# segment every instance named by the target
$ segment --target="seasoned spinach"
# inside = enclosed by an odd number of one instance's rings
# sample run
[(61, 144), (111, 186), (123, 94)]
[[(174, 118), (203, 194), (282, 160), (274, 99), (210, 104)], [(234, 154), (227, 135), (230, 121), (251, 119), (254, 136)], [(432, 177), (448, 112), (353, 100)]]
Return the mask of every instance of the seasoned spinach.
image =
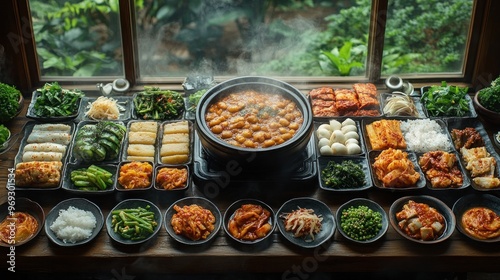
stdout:
[(34, 107), (34, 114), (41, 117), (46, 117), (69, 116), (77, 113), (79, 101), (84, 95), (83, 92), (77, 89), (72, 90), (64, 89), (56, 82), (51, 83), (47, 83), (40, 89), (38, 89), (39, 94), (35, 101)]
[(440, 86), (435, 85), (430, 87), (426, 92), (424, 92), (421, 98), (422, 102), (425, 106), (430, 117), (448, 116), (459, 117), (465, 116), (470, 111), (469, 107), (469, 103), (466, 97), (468, 91), (468, 87), (462, 87), (450, 85), (449, 86), (444, 80)]

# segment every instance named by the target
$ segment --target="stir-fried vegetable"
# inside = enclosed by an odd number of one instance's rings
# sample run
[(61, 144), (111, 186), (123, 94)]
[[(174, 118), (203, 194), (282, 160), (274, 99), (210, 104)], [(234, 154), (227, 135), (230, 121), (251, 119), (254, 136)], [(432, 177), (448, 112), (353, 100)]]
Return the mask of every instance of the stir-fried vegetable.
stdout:
[(468, 87), (463, 87), (448, 85), (444, 80), (440, 86), (432, 86), (422, 95), (421, 99), (430, 117), (448, 116), (453, 117), (461, 117), (466, 115), (470, 110), (468, 101), (465, 97), (468, 91)]
[(185, 109), (184, 100), (181, 94), (175, 91), (167, 90), (160, 90), (159, 88), (149, 87), (145, 87), (145, 91), (138, 93), (133, 100), (135, 108), (135, 112), (138, 117), (145, 120), (171, 120), (180, 118)]
[(112, 179), (113, 174), (105, 169), (94, 165), (92, 165), (87, 168), (83, 168), (72, 171), (70, 175), (71, 180), (75, 186), (82, 190), (93, 190), (91, 191), (100, 190), (104, 190), (111, 187), (114, 183)]
[(479, 101), (480, 104), (487, 109), (492, 111), (499, 112), (500, 114), (500, 76), (499, 76), (492, 82), (490, 87), (485, 88), (479, 91), (478, 97)]
[(328, 186), (334, 188), (338, 188), (342, 189), (349, 188), (355, 188), (362, 187), (365, 182), (365, 176), (361, 166), (358, 164), (350, 160), (346, 160), (341, 163), (337, 163), (333, 161), (328, 162), (327, 166), (321, 171), (322, 181)]
[(158, 225), (155, 219), (155, 213), (150, 210), (150, 206), (148, 204), (145, 208), (143, 207), (116, 210), (112, 211), (112, 222), (111, 222), (114, 232), (119, 234), (122, 238), (133, 240), (141, 240), (146, 238), (152, 234), (154, 230)]
[(84, 95), (81, 91), (76, 89), (72, 90), (64, 89), (56, 82), (52, 83), (46, 83), (41, 89), (37, 89), (40, 95), (36, 98), (33, 109), (34, 114), (41, 117), (69, 116), (77, 113), (79, 101)]

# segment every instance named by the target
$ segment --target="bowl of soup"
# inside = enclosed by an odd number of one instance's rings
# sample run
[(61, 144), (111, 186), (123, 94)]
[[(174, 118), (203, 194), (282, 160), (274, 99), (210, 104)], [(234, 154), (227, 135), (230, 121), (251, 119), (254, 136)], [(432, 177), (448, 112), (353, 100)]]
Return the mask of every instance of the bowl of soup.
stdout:
[(209, 156), (215, 160), (225, 162), (233, 159), (243, 166), (251, 165), (266, 168), (277, 164), (286, 165), (293, 159), (299, 158), (309, 143), (313, 128), (313, 119), (311, 109), (305, 96), (299, 90), (288, 84), (278, 80), (264, 77), (240, 77), (223, 82), (208, 90), (201, 98), (196, 111), (196, 128), (202, 147)]

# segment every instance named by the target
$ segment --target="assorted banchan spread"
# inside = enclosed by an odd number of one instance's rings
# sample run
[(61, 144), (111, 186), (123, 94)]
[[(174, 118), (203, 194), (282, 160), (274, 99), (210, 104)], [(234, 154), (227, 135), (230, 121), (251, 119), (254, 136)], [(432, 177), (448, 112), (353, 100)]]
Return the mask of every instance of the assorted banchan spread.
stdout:
[[(436, 119), (407, 117), (385, 118), (376, 86), (369, 83), (356, 83), (351, 89), (317, 88), (306, 94), (316, 129), (314, 135), (317, 157), (370, 158), (371, 152), (378, 152), (368, 163), (374, 177), (386, 188), (404, 189), (414, 187), (419, 180), (427, 180), (431, 189), (467, 188), (467, 175), (476, 187), (491, 190), (500, 188), (498, 156), (481, 134), (482, 126), (466, 125), (460, 128), (447, 128), (447, 123)], [(155, 183), (158, 189), (169, 190), (186, 187), (190, 169), (183, 166), (192, 164), (193, 121), (182, 118), (167, 121), (153, 120), (123, 120), (106, 130), (92, 132), (76, 127), (74, 123), (50, 123), (33, 125), (21, 144), (15, 164), (16, 187), (57, 188), (63, 179), (64, 164), (69, 161), (86, 165), (95, 163), (90, 159), (100, 157), (104, 163), (117, 164), (126, 161), (112, 178), (125, 188), (145, 188)], [(228, 93), (206, 105), (203, 121), (213, 135), (230, 146), (260, 150), (279, 146), (293, 140), (305, 124), (306, 112), (297, 101), (283, 94), (247, 89)], [(423, 240), (437, 240), (442, 233), (446, 222), (441, 214), (428, 205), (409, 201), (396, 215), (400, 229), (413, 238)], [(247, 204), (238, 209), (228, 224), (230, 234), (237, 239), (254, 240), (269, 234), (269, 212), (258, 205)], [(213, 231), (214, 215), (197, 205), (175, 207), (176, 213), (170, 222), (176, 232), (193, 240), (205, 239)], [(480, 239), (492, 239), (500, 236), (500, 217), (494, 210), (484, 207), (474, 207), (465, 212), (459, 221), (470, 235)], [(321, 229), (321, 218), (306, 209), (299, 208), (287, 216), (287, 230), (293, 231), (296, 237), (308, 236), (312, 239)], [(97, 99), (95, 107), (84, 113), (97, 120), (101, 114), (107, 123), (117, 119), (121, 114), (115, 103)], [(28, 213), (15, 213), (18, 224), (19, 240), (30, 236), (37, 228)], [(190, 225), (192, 221), (203, 222), (203, 229), (195, 231)], [(79, 133), (85, 133), (86, 140), (75, 139)], [(63, 231), (52, 225), (51, 230)], [(61, 234), (60, 238), (74, 242)], [(107, 156), (111, 150), (116, 157)], [(105, 104), (111, 104), (113, 108), (107, 109)], [(412, 112), (417, 104), (410, 104)], [(116, 142), (124, 145), (119, 150)], [(166, 165), (157, 170), (155, 165)], [(305, 224), (298, 229), (297, 223)], [(308, 132), (303, 133), (308, 141)], [(250, 223), (252, 230), (246, 228)]]

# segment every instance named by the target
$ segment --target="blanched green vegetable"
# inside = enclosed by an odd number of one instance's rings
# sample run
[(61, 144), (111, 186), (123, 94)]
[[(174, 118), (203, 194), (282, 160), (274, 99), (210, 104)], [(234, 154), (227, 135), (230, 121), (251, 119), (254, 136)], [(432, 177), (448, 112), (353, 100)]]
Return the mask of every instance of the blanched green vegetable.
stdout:
[(10, 132), (8, 128), (1, 124), (0, 125), (0, 145), (3, 145), (7, 140), (10, 135)]
[(500, 76), (499, 76), (492, 82), (490, 86), (479, 91), (478, 98), (479, 103), (485, 108), (495, 112), (499, 112), (500, 114)]
[(85, 162), (97, 162), (116, 159), (119, 154), (121, 145), (126, 132), (126, 128), (123, 124), (110, 121), (101, 121), (96, 124), (90, 123), (83, 126), (79, 129), (75, 137), (75, 142), (73, 148), (73, 152), (76, 158), (84, 161)]
[(199, 101), (204, 93), (208, 90), (207, 89), (203, 89), (191, 94), (188, 98), (188, 99), (190, 106), (188, 109), (188, 111), (193, 112), (195, 112)]
[(465, 97), (468, 91), (468, 87), (461, 87), (448, 85), (444, 80), (440, 86), (432, 86), (422, 95), (421, 99), (431, 117), (446, 116), (457, 117), (461, 117), (467, 114), (470, 110), (468, 101)]
[(34, 114), (41, 117), (69, 116), (77, 113), (78, 107), (78, 102), (80, 98), (84, 96), (84, 95), (81, 91), (76, 89), (72, 90), (64, 89), (56, 82), (52, 83), (46, 83), (43, 88), (37, 90), (40, 94), (36, 99), (34, 106)]
[(155, 213), (150, 210), (150, 206), (148, 204), (145, 208), (141, 207), (126, 209), (114, 210), (112, 213), (112, 220), (111, 222), (114, 232), (119, 234), (122, 238), (133, 240), (141, 240), (146, 238), (152, 234), (154, 230), (158, 225), (155, 219)]
[(19, 106), (20, 91), (14, 87), (0, 82), (0, 121), (6, 121), (11, 119), (17, 113)]
[(333, 161), (328, 162), (327, 166), (321, 172), (321, 177), (324, 183), (328, 186), (334, 188), (344, 189), (349, 188), (358, 188), (363, 186), (365, 182), (365, 176), (361, 166), (358, 164), (350, 160), (346, 160), (341, 163), (336, 163)]
[(341, 216), (340, 226), (347, 236), (351, 238), (356, 240), (363, 241), (371, 239), (375, 237), (382, 228), (382, 214), (367, 207), (368, 206), (360, 205), (358, 206), (352, 206), (342, 211)]
[(145, 87), (145, 91), (138, 93), (133, 99), (135, 112), (138, 117), (145, 120), (168, 120), (177, 119), (181, 117), (185, 109), (184, 100), (181, 94), (177, 92), (168, 90), (160, 90), (159, 88)]
[(103, 168), (99, 167), (95, 165), (92, 165), (87, 168), (78, 169), (71, 172), (70, 176), (71, 180), (75, 186), (82, 190), (104, 190), (113, 186), (113, 182), (112, 178), (113, 174)]

